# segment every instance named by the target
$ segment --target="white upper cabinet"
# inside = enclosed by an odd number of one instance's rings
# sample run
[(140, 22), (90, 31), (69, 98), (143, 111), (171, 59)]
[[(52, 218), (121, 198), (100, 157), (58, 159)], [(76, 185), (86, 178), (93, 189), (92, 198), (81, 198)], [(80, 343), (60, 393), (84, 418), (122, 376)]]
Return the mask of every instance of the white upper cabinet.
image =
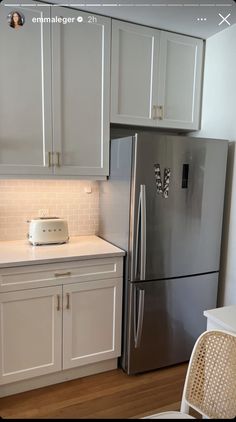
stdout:
[[(53, 66), (52, 70), (53, 80), (53, 120), (55, 173), (61, 175), (107, 175), (109, 163), (109, 123), (110, 69), (110, 31), (111, 19), (105, 18), (64, 8), (52, 8), (52, 16), (59, 16), (63, 18), (75, 18), (73, 23), (52, 25), (52, 38)], [(83, 20), (80, 24), (76, 20), (79, 15)]]
[(202, 77), (203, 41), (186, 36), (171, 33), (163, 31), (161, 33), (158, 78), (157, 104), (159, 113), (158, 126), (168, 128), (193, 129), (198, 129), (200, 121), (201, 85)]
[(154, 85), (153, 80), (157, 78), (157, 73), (153, 71), (157, 66), (157, 61), (159, 46), (159, 31), (149, 28), (123, 22), (112, 20), (112, 62), (111, 85), (111, 122), (116, 123), (134, 124), (138, 125), (153, 126)]
[(203, 51), (203, 41), (190, 37), (117, 21), (112, 21), (112, 49), (111, 122), (156, 127), (192, 130), (200, 128), (200, 111)]
[[(111, 19), (60, 7), (41, 6), (29, 0), (21, 7), (14, 8), (24, 16), (23, 25), (18, 30), (9, 26), (8, 13), (14, 9), (1, 4), (0, 23), (0, 174), (14, 175), (42, 175), (103, 176), (108, 175), (109, 168), (110, 60)], [(64, 18), (61, 22), (42, 21), (51, 17)], [(69, 18), (67, 25), (64, 21)], [(80, 15), (80, 22), (76, 21)]]
[[(53, 169), (49, 167), (49, 153), (52, 149), (51, 110), (51, 69), (50, 28), (49, 24), (39, 23), (33, 23), (31, 18), (48, 18), (50, 14), (50, 7), (29, 6), (35, 2), (27, 1), (27, 7), (0, 6), (0, 134), (0, 174), (51, 174)], [(16, 29), (9, 25), (8, 15), (15, 9), (24, 15), (23, 25)]]
[[(111, 19), (68, 8), (45, 5), (29, 0), (25, 5), (14, 7), (6, 0), (0, 7), (0, 175), (35, 175), (101, 177), (109, 175), (109, 124), (113, 123), (175, 129), (198, 130), (200, 125), (200, 114), (203, 48), (203, 41), (193, 38), (134, 24), (113, 20), (111, 33)], [(13, 10), (22, 15), (23, 23), (17, 30), (9, 25), (9, 17)], [(62, 18), (61, 22), (48, 22), (50, 18)], [(112, 67), (110, 73), (110, 53)], [(112, 50), (109, 49), (112, 38)]]

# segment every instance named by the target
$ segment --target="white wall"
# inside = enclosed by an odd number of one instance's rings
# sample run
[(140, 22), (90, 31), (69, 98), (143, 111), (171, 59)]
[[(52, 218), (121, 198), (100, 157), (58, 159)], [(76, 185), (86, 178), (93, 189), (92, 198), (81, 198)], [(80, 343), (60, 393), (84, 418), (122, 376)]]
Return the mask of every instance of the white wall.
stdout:
[(236, 304), (236, 174), (235, 157), (234, 153), (236, 137), (236, 24), (208, 39), (206, 43), (205, 70), (204, 74), (203, 97), (202, 120), (202, 129), (195, 136), (218, 138), (227, 139), (232, 142), (230, 149), (228, 167), (226, 197), (226, 203), (224, 216), (223, 235), (219, 298), (219, 306), (223, 305)]

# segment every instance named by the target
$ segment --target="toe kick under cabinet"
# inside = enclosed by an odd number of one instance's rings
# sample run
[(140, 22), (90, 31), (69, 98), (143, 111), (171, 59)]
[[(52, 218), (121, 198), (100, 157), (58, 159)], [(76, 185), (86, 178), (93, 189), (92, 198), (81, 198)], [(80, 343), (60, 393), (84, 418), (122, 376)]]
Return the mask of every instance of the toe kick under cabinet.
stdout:
[(0, 350), (1, 354), (0, 365), (0, 385), (11, 383), (56, 372), (62, 372), (71, 368), (80, 367), (114, 359), (116, 363), (121, 351), (122, 279), (123, 267), (123, 258), (107, 258), (24, 266), (0, 269)]

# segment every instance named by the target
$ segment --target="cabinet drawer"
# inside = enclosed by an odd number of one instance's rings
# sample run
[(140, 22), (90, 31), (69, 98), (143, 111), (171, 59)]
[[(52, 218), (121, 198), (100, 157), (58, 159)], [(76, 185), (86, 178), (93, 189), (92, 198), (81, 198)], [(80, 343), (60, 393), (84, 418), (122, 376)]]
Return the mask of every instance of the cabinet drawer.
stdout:
[(102, 279), (122, 277), (123, 275), (123, 258), (118, 257), (116, 258), (110, 258), (75, 261), (64, 262), (49, 264), (38, 264), (27, 266), (7, 268), (0, 269), (0, 292), (20, 290), (31, 288), (50, 286), (71, 283), (97, 280)]

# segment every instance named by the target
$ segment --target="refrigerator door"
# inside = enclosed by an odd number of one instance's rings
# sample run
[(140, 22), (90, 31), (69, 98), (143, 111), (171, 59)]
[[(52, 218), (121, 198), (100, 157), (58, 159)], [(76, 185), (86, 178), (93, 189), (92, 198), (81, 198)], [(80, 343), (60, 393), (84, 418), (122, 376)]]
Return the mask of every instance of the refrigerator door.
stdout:
[(132, 186), (133, 196), (132, 200), (130, 249), (132, 254), (132, 263), (129, 277), (131, 281), (162, 279), (218, 271), (219, 267), (220, 247), (223, 207), (226, 165), (228, 145), (227, 141), (185, 137), (181, 137), (170, 135), (159, 135), (150, 131), (137, 134), (134, 142)]
[(130, 283), (130, 310), (128, 322), (128, 342), (123, 367), (129, 374), (133, 374), (155, 369), (174, 364), (186, 361), (189, 359), (193, 346), (197, 338), (206, 328), (206, 320), (203, 315), (203, 310), (215, 307), (217, 291), (218, 277), (218, 273), (213, 273), (204, 275), (167, 280), (150, 281), (135, 283)]

